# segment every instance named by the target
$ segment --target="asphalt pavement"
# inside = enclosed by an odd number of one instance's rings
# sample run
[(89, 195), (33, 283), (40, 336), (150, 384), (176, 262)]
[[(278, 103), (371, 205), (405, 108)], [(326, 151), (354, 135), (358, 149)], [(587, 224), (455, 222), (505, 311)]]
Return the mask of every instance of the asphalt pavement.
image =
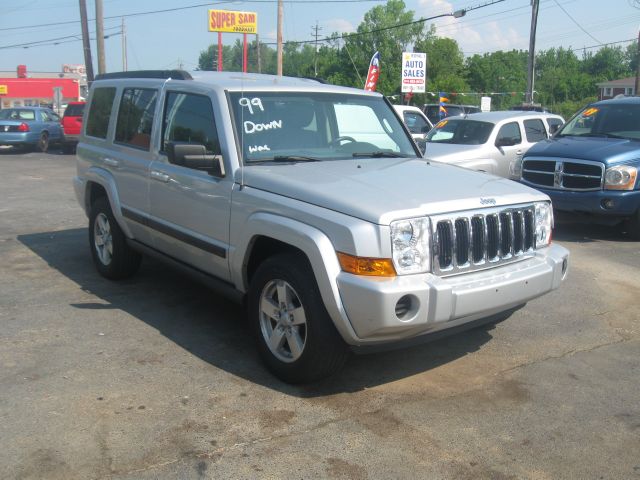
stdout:
[(87, 220), (72, 191), (75, 157), (58, 153), (14, 153), (3, 149), (0, 153), (0, 473), (2, 479), (300, 478), (359, 479), (419, 478), (441, 479), (640, 479), (640, 243), (631, 241), (621, 229), (562, 223), (554, 230), (555, 241), (571, 250), (570, 276), (560, 289), (532, 302), (505, 321), (423, 345), (397, 351), (354, 357), (337, 376), (316, 385), (296, 387), (280, 383), (265, 370), (256, 354), (241, 308), (153, 260), (145, 259), (137, 277), (116, 284), (99, 276), (93, 267), (88, 244)]

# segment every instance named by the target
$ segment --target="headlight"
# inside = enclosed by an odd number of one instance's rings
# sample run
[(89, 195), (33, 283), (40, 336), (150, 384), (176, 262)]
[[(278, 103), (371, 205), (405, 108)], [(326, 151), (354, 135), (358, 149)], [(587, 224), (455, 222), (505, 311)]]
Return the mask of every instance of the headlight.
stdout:
[(539, 202), (535, 204), (535, 240), (536, 248), (541, 248), (547, 246), (551, 243), (551, 239), (553, 226), (553, 210), (550, 202)]
[(605, 175), (605, 189), (614, 190), (633, 190), (634, 188), (637, 176), (637, 167), (622, 165), (613, 167), (607, 169)]
[(510, 162), (509, 171), (510, 169), (510, 178), (515, 179), (520, 179), (522, 171), (522, 157), (520, 156)]
[(400, 220), (391, 223), (392, 260), (396, 271), (399, 275), (407, 274), (424, 273), (430, 271), (430, 223), (428, 218), (415, 218), (417, 219)]

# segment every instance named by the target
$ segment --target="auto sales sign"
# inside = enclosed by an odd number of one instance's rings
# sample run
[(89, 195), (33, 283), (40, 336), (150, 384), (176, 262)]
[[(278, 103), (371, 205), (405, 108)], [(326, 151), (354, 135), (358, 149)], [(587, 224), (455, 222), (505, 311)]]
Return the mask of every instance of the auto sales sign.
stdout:
[(209, 10), (209, 19), (208, 23), (210, 32), (223, 32), (236, 33), (257, 34), (257, 13), (253, 12), (232, 11), (222, 10)]
[(426, 75), (427, 71), (426, 62), (426, 53), (403, 52), (402, 57), (402, 71), (401, 92), (405, 93), (409, 92), (416, 93), (424, 93), (426, 85)]

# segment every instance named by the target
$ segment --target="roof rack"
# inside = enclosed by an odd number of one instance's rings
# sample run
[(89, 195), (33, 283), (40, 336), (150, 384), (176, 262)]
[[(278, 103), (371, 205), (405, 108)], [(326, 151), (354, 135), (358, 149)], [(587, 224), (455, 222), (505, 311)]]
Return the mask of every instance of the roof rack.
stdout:
[(192, 76), (187, 72), (183, 70), (140, 70), (136, 71), (129, 71), (108, 73), (100, 74), (95, 77), (95, 81), (102, 80), (113, 79), (136, 78), (161, 79), (192, 80)]

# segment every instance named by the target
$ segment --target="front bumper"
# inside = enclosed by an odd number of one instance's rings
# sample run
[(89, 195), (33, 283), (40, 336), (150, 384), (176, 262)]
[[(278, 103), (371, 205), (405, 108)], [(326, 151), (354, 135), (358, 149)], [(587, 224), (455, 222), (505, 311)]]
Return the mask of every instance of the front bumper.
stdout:
[(640, 209), (640, 190), (626, 191), (607, 190), (587, 191), (581, 192), (536, 188), (540, 191), (546, 194), (551, 198), (554, 209), (562, 211), (588, 213), (590, 214), (614, 217), (626, 217), (631, 216)]
[[(429, 274), (383, 278), (361, 277), (342, 272), (337, 279), (342, 302), (348, 318), (359, 340), (357, 346), (401, 340), (457, 326), (511, 309), (559, 287), (567, 273), (569, 252), (558, 244), (536, 251), (535, 257), (483, 271), (442, 278)], [(403, 307), (400, 316), (396, 313), (399, 300)]]

